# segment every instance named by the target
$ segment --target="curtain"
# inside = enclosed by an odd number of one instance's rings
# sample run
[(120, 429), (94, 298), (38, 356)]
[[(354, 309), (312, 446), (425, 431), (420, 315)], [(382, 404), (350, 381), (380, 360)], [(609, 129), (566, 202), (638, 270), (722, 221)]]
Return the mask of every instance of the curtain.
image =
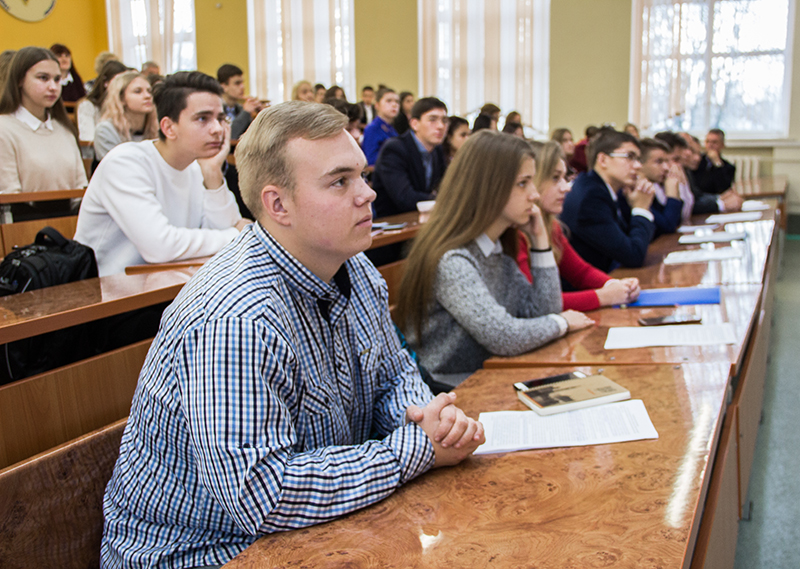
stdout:
[(418, 0), (420, 96), (434, 95), (446, 102), (451, 114), (466, 116), (473, 114), (486, 102), (496, 103), (505, 113), (515, 110), (521, 113), (524, 123), (533, 128), (536, 136), (547, 136), (549, 117), (549, 36), (550, 0), (498, 0), (491, 2), (480, 0)]
[(327, 87), (339, 85), (350, 100), (356, 100), (353, 9), (353, 0), (248, 0), (249, 61), (251, 94), (260, 98), (268, 98), (274, 103), (290, 100), (293, 85), (301, 80), (323, 84)]
[(159, 64), (162, 74), (173, 73), (180, 70), (193, 70), (197, 69), (194, 11), (194, 0), (106, 0), (108, 23), (109, 44), (112, 51), (118, 55), (124, 63), (140, 70), (144, 62), (152, 60)]

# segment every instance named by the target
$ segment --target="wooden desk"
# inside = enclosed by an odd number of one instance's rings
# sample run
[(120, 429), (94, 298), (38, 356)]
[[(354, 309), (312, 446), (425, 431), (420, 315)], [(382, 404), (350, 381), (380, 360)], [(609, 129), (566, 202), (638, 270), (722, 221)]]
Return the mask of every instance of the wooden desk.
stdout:
[(406, 227), (398, 230), (388, 231), (383, 232), (373, 237), (373, 242), (369, 249), (374, 249), (383, 246), (412, 239), (417, 235), (422, 224), (426, 221), (429, 214), (421, 214), (415, 211), (382, 218), (375, 219), (374, 222), (384, 222), (394, 224), (403, 223), (407, 223)]
[(85, 280), (0, 298), (0, 344), (53, 331), (173, 300), (180, 290), (197, 269), (188, 268), (180, 271), (168, 271), (144, 275), (115, 275)]
[[(590, 328), (570, 334), (536, 350), (515, 357), (492, 357), (484, 362), (484, 367), (488, 369), (559, 365), (585, 365), (653, 363), (660, 364), (691, 362), (721, 362), (739, 369), (761, 295), (762, 285), (730, 285), (722, 287), (720, 305), (697, 305), (674, 307), (632, 308), (604, 308), (588, 314), (598, 323)], [(715, 324), (729, 322), (733, 325), (737, 340), (736, 344), (728, 345), (659, 347), (613, 350), (605, 350), (604, 346), (610, 327), (638, 326), (638, 318), (668, 315), (673, 313), (698, 315), (702, 316), (704, 324)]]
[[(606, 445), (521, 452), (472, 457), (458, 466), (432, 471), (407, 484), (386, 500), (332, 523), (264, 536), (226, 566), (233, 569), (256, 567), (547, 567), (658, 567), (668, 569), (690, 566), (709, 482), (709, 461), (714, 454), (722, 422), (728, 367), (720, 362), (677, 366), (604, 366), (605, 374), (629, 388), (634, 397), (643, 399), (660, 439)], [(511, 384), (531, 375), (525, 370), (479, 371), (457, 389), (459, 405), (472, 417), (483, 411), (526, 409), (516, 398)]]
[(785, 198), (788, 187), (788, 176), (773, 176), (761, 178), (754, 180), (745, 180), (734, 183), (733, 188), (740, 196), (750, 199), (768, 197), (772, 197)]
[(85, 189), (71, 189), (69, 190), (46, 191), (40, 192), (0, 193), (0, 205), (31, 202), (59, 200), (65, 199), (82, 198), (85, 193)]
[(128, 275), (144, 274), (172, 270), (179, 270), (193, 268), (197, 268), (205, 264), (212, 256), (201, 257), (165, 263), (156, 263), (137, 265), (126, 267), (125, 272)]

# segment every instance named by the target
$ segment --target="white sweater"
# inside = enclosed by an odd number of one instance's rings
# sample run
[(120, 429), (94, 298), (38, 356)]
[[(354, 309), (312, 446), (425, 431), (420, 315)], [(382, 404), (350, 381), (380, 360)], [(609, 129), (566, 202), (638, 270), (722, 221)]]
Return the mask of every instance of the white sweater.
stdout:
[(52, 130), (43, 125), (36, 130), (12, 114), (2, 114), (0, 118), (0, 193), (47, 191), (84, 188), (87, 184), (86, 175), (79, 148), (73, 135), (67, 128), (54, 120), (50, 121)]
[(241, 219), (235, 199), (224, 182), (219, 189), (205, 190), (200, 167), (195, 161), (182, 171), (174, 169), (163, 159), (152, 141), (124, 143), (114, 148), (102, 161), (93, 175), (80, 209), (75, 239), (93, 249), (96, 255), (100, 277), (125, 271), (125, 267), (137, 264), (167, 262), (215, 254), (239, 233), (233, 226)]

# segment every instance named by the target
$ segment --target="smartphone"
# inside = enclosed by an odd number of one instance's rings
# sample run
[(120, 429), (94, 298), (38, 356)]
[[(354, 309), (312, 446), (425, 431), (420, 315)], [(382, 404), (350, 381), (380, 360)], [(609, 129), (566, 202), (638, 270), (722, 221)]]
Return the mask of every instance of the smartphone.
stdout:
[(684, 324), (694, 324), (702, 322), (702, 317), (697, 315), (681, 314), (674, 314), (660, 317), (642, 318), (638, 319), (639, 324), (643, 326), (673, 325)]
[(522, 382), (518, 382), (514, 384), (515, 388), (520, 391), (525, 391), (548, 384), (555, 383), (572, 379), (584, 378), (587, 377), (584, 373), (577, 371), (568, 373), (551, 376), (543, 378), (534, 379)]

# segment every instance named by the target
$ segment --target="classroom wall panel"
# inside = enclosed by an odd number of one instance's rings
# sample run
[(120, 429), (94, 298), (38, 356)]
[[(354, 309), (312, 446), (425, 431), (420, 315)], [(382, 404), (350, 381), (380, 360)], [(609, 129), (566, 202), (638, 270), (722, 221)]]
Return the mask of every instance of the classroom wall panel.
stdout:
[[(215, 77), (217, 69), (223, 64), (228, 63), (236, 65), (245, 71), (244, 77), (247, 86), (249, 81), (248, 62), (247, 2), (243, 0), (195, 0), (195, 15), (198, 70)], [(258, 94), (263, 97), (269, 94)]]
[(37, 22), (25, 22), (14, 17), (4, 10), (0, 10), (0, 50), (17, 49), (31, 45), (48, 47), (54, 43), (63, 43), (71, 50), (76, 69), (84, 81), (94, 78), (95, 74), (93, 67), (97, 53), (108, 49), (105, 0), (61, 0), (56, 3), (52, 11), (44, 20)]

